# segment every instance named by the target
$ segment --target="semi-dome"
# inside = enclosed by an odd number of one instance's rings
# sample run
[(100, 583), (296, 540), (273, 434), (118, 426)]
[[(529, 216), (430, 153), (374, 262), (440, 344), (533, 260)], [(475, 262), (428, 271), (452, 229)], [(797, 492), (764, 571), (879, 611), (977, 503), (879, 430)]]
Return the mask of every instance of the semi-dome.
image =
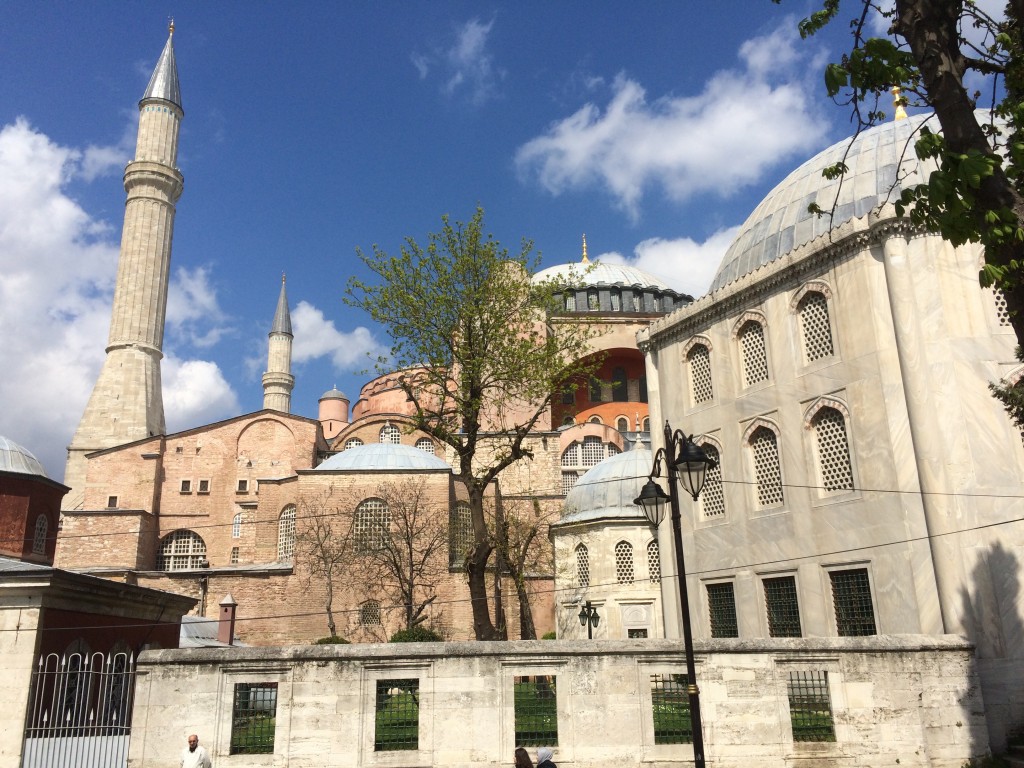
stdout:
[(445, 462), (432, 454), (412, 446), (384, 443), (375, 443), (352, 447), (332, 456), (314, 469), (324, 471), (413, 470), (447, 470), (451, 467)]
[(41, 463), (31, 452), (14, 442), (0, 435), (0, 471), (48, 477)]
[(549, 281), (560, 286), (585, 287), (631, 287), (636, 286), (664, 291), (672, 290), (662, 279), (630, 266), (593, 261), (585, 263), (579, 262), (557, 265), (540, 271), (533, 276), (533, 282)]
[[(722, 260), (708, 292), (722, 287), (850, 220), (864, 216), (881, 204), (899, 199), (901, 185), (910, 186), (923, 182), (935, 165), (923, 165), (915, 155), (914, 144), (923, 123), (936, 133), (939, 129), (937, 118), (927, 115), (917, 115), (904, 120), (887, 122), (864, 131), (851, 143), (848, 138), (836, 143), (798, 167), (770, 192), (748, 218)], [(849, 171), (840, 179), (828, 180), (821, 175), (824, 168), (844, 161)], [(835, 207), (834, 216), (817, 216), (807, 210), (810, 203), (817, 203), (825, 212)]]
[(562, 523), (614, 518), (646, 520), (643, 511), (634, 503), (647, 479), (652, 465), (652, 452), (643, 446), (635, 448), (604, 459), (585, 473), (577, 482), (566, 496), (564, 513), (561, 519)]

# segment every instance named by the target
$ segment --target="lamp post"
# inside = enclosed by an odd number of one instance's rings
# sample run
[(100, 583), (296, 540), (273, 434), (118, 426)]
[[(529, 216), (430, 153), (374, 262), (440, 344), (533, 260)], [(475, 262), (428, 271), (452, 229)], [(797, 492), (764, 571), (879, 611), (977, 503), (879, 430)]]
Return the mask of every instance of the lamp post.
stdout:
[[(695, 768), (704, 768), (705, 760), (698, 687), (696, 683), (695, 666), (683, 551), (678, 486), (682, 486), (696, 502), (705, 482), (707, 469), (716, 465), (692, 439), (679, 430), (674, 432), (666, 420), (664, 431), (665, 444), (655, 455), (651, 474), (634, 503), (642, 507), (647, 518), (656, 529), (664, 519), (666, 502), (670, 502), (677, 579), (682, 622), (694, 759)], [(669, 488), (667, 495), (653, 478), (661, 475), (661, 462), (665, 463)]]
[(588, 635), (588, 639), (593, 639), (593, 629), (598, 626), (600, 619), (596, 608), (593, 607), (590, 601), (586, 601), (584, 606), (578, 615), (581, 625), (587, 627)]

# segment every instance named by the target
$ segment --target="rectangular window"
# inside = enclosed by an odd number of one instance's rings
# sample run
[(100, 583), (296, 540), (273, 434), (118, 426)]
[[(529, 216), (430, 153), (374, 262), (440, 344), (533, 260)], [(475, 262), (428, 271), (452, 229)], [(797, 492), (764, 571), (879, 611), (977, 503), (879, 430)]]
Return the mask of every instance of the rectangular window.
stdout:
[(278, 683), (240, 683), (234, 685), (230, 754), (273, 754), (276, 720), (277, 693)]
[(738, 626), (733, 584), (729, 583), (706, 584), (709, 609), (711, 632), (712, 638), (739, 638)]
[(108, 500), (107, 505), (108, 508), (116, 508), (118, 504), (118, 496), (108, 496)]
[(375, 719), (375, 730), (374, 751), (418, 750), (419, 720), (419, 679), (383, 679), (376, 682)]
[(191, 480), (181, 480), (180, 485), (180, 493), (185, 494), (191, 493)]
[(796, 586), (794, 576), (787, 577), (769, 578), (763, 580), (769, 632), (770, 637), (802, 637)]
[(535, 676), (533, 677), (515, 677), (513, 682), (515, 729), (515, 744), (522, 747), (537, 746), (558, 746), (556, 676)]
[(248, 479), (239, 479), (237, 483), (237, 492), (244, 493), (248, 492)]
[(692, 742), (692, 725), (687, 687), (687, 676), (683, 674), (652, 674), (650, 677), (655, 744), (676, 744)]
[(797, 672), (789, 672), (788, 693), (792, 731), (794, 742), (836, 742), (833, 716), (830, 700), (827, 672), (823, 671)]
[(202, 479), (198, 481), (198, 494), (208, 494), (210, 491), (210, 480), (206, 479)]
[(868, 636), (877, 634), (873, 611), (873, 606), (867, 569), (860, 569), (830, 571), (835, 611), (837, 629), (839, 636)]
[(230, 554), (230, 564), (239, 564), (239, 547), (231, 547)]

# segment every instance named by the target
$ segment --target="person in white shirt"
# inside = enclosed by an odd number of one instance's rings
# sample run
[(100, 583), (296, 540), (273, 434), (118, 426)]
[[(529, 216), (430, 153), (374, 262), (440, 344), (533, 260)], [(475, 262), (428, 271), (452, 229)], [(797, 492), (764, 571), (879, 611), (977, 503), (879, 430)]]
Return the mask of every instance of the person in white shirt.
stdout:
[(198, 736), (194, 734), (187, 737), (188, 745), (182, 752), (180, 764), (181, 768), (212, 768), (212, 764), (209, 756), (205, 748), (199, 745)]

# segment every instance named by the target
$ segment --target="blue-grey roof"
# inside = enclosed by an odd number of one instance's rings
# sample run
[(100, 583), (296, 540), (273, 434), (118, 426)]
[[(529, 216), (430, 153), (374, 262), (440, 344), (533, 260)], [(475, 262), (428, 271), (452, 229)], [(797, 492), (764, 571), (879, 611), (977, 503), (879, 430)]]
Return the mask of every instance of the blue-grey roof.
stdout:
[(173, 26), (150, 80), (142, 100), (153, 99), (161, 99), (172, 103), (182, 108), (180, 89), (173, 46)]
[(634, 447), (633, 449), (604, 459), (585, 473), (566, 496), (565, 507), (561, 522), (582, 522), (590, 520), (614, 518), (646, 520), (643, 511), (634, 503), (647, 479), (652, 467), (653, 457), (651, 451), (644, 447)]
[[(901, 186), (911, 186), (925, 181), (933, 165), (923, 165), (916, 156), (913, 145), (924, 122), (934, 131), (939, 131), (938, 122), (927, 115), (917, 115), (904, 120), (887, 122), (863, 132), (851, 143), (848, 138), (838, 142), (801, 165), (772, 190), (749, 216), (721, 262), (709, 292), (716, 290), (828, 232), (849, 220), (862, 217), (881, 204), (899, 199)], [(841, 161), (845, 162), (849, 169), (842, 179), (828, 180), (822, 176), (822, 169)], [(807, 211), (809, 203), (816, 203), (826, 212), (835, 204), (834, 217), (818, 217)]]
[(559, 285), (582, 287), (616, 286), (623, 287), (637, 286), (659, 290), (672, 290), (662, 279), (630, 266), (595, 261), (587, 263), (577, 262), (550, 267), (534, 274), (533, 282), (551, 281)]
[(344, 400), (348, 400), (347, 396), (335, 386), (323, 394), (318, 400), (327, 400), (331, 399)]
[(23, 447), (0, 435), (0, 471), (48, 477), (41, 463), (32, 453)]
[(282, 276), (281, 288), (273, 323), (271, 333), (280, 333), (292, 335), (292, 329), (286, 291), (285, 278)]
[(450, 470), (450, 465), (433, 455), (413, 446), (381, 443), (375, 443), (352, 447), (332, 456), (314, 469), (321, 471), (412, 470)]

